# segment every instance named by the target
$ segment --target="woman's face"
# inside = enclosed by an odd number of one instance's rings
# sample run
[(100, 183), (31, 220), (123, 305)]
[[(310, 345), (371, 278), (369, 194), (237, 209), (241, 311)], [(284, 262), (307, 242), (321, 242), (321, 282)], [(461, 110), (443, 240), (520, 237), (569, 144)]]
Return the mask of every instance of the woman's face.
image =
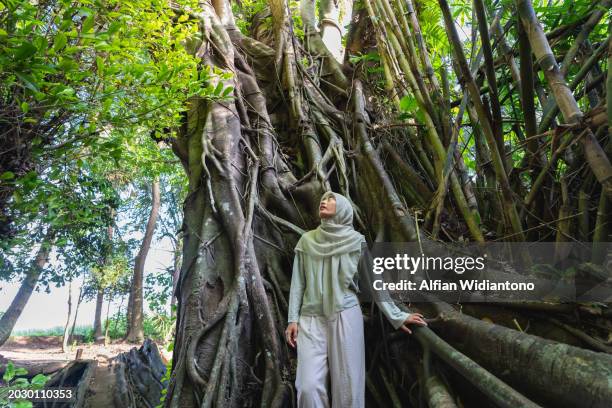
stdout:
[(336, 210), (336, 201), (335, 196), (331, 195), (320, 201), (319, 214), (320, 218), (327, 218), (331, 217), (335, 214)]

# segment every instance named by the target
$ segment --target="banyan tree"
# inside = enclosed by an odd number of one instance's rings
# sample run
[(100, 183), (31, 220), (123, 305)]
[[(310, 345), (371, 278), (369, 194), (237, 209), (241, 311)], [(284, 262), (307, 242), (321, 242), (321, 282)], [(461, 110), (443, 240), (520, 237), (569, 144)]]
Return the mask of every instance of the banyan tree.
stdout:
[[(199, 31), (184, 45), (201, 60), (200, 69), (215, 73), (208, 87), (223, 89), (224, 99), (193, 98), (171, 145), (189, 179), (189, 193), (184, 203), (182, 268), (176, 286), (178, 315), (171, 377), (165, 407), (293, 406), (295, 353), (283, 339), (294, 246), (302, 233), (318, 225), (318, 200), (330, 188), (350, 198), (355, 210), (355, 226), (369, 241), (474, 242), (497, 241), (608, 242), (612, 174), (609, 118), (612, 114), (612, 43), (608, 26), (612, 1), (539, 1), (535, 6), (531, 0), (457, 2), (425, 0), (298, 1), (276, 0), (252, 3), (212, 0), (193, 10), (174, 3), (178, 20), (198, 21)], [(541, 303), (455, 305), (439, 302), (400, 305), (424, 313), (431, 323), (411, 336), (393, 330), (375, 307), (366, 304), (367, 402), (374, 406), (608, 406), (612, 400), (612, 365), (609, 314), (604, 304), (565, 304)], [(605, 253), (593, 252), (594, 263), (602, 262)]]

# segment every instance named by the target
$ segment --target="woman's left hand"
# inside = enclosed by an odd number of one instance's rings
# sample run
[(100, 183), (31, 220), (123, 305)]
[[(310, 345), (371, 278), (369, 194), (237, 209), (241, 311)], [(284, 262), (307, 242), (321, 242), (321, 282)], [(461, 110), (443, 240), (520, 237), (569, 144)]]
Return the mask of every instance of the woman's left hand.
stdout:
[(415, 324), (419, 326), (427, 326), (427, 324), (424, 320), (424, 316), (422, 314), (418, 313), (411, 313), (407, 319), (404, 322), (402, 326), (400, 326), (400, 329), (408, 333), (408, 334), (412, 334), (412, 332), (408, 326), (410, 324)]

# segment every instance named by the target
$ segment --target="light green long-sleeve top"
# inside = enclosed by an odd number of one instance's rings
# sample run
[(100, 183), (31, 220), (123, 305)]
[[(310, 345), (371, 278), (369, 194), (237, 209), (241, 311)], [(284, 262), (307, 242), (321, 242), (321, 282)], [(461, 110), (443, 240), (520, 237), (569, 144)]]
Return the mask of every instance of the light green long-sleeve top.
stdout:
[[(314, 258), (296, 250), (293, 267), (289, 302), (288, 323), (297, 322), (300, 315), (324, 315), (324, 302), (334, 302), (334, 299), (343, 299), (342, 304), (336, 309), (343, 310), (359, 304), (357, 294), (359, 290), (359, 282), (366, 286), (369, 282), (367, 274), (362, 263), (359, 262), (364, 249), (324, 259)], [(378, 300), (376, 303), (393, 327), (397, 329), (403, 324), (410, 314), (399, 309), (393, 301), (384, 301)], [(332, 267), (332, 262), (340, 262), (337, 268)], [(332, 275), (334, 270), (338, 271), (337, 276)]]

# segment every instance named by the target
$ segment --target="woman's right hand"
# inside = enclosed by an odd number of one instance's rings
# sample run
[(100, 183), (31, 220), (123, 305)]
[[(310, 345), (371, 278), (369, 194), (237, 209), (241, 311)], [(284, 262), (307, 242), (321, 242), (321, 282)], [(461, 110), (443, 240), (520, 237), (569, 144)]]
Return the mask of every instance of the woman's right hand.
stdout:
[(291, 347), (295, 348), (297, 343), (298, 327), (297, 323), (293, 322), (289, 324), (285, 332), (286, 339), (289, 344)]
[(411, 324), (415, 324), (418, 326), (427, 326), (427, 324), (424, 319), (423, 315), (419, 313), (411, 313), (400, 328), (402, 330), (408, 333), (408, 334), (412, 334), (412, 332), (407, 325)]

